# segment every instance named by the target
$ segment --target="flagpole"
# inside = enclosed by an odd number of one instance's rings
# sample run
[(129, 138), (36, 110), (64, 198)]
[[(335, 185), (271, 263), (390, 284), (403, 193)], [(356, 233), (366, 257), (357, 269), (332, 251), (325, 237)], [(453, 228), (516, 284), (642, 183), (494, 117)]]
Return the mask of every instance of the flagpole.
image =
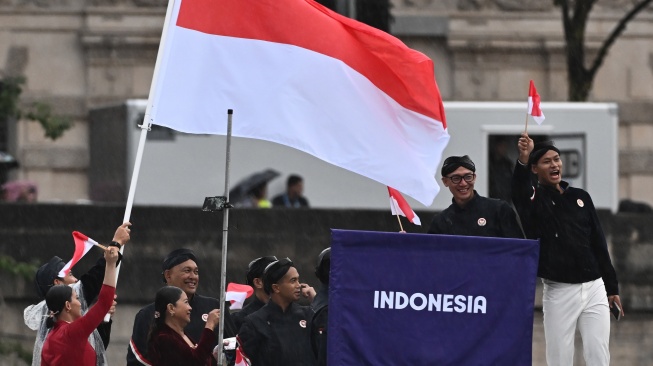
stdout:
[(526, 115), (525, 124), (525, 128), (524, 132), (526, 132), (527, 134), (528, 120), (529, 115), (527, 111)]
[[(134, 197), (138, 179), (147, 133), (151, 127), (150, 114), (152, 101), (148, 100), (142, 124), (140, 125), (141, 131), (138, 147), (127, 200), (124, 214), (123, 223), (130, 221), (131, 212), (133, 205)], [(167, 32), (174, 7), (175, 0), (169, 0), (165, 18), (159, 47), (155, 64), (153, 77), (150, 88), (149, 94), (149, 98), (151, 98), (156, 89), (158, 75), (165, 43)], [(116, 272), (116, 287), (122, 262), (117, 265)], [(106, 314), (104, 318), (104, 322), (110, 322), (110, 314)], [(124, 255), (124, 244), (120, 249), (120, 253)]]
[(226, 282), (227, 253), (228, 237), (229, 202), (229, 182), (230, 160), (230, 150), (232, 131), (232, 124), (233, 110), (228, 108), (226, 154), (225, 177), (225, 191), (226, 203), (224, 208), (223, 223), (222, 249), (221, 260), (220, 300), (221, 314), (219, 321), (217, 364), (221, 366), (223, 357), (222, 347), (224, 336), (224, 327), (225, 315), (227, 310), (224, 305), (226, 301), (226, 296), (225, 292)]

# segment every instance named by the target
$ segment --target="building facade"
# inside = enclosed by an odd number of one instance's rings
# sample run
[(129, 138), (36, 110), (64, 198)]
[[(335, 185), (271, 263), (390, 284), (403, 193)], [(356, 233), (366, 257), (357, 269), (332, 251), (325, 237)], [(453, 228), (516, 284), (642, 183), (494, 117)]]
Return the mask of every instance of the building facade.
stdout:
[[(39, 186), (39, 201), (88, 201), (89, 130), (87, 121), (89, 109), (133, 98), (147, 98), (152, 77), (167, 1), (163, 0), (0, 0), (0, 77), (23, 75), (26, 79), (21, 100), (24, 106), (36, 101), (49, 103), (57, 114), (69, 116), (75, 125), (56, 141), (46, 139), (38, 123), (23, 121), (8, 123), (5, 143), (21, 163), (21, 167), (12, 171), (9, 178), (35, 181)], [(567, 97), (566, 65), (560, 9), (547, 0), (393, 0), (391, 31), (411, 47), (420, 50), (434, 60), (437, 79), (444, 101), (520, 101), (526, 99), (528, 80), (534, 79), (543, 101), (565, 101)], [(611, 49), (596, 77), (589, 101), (619, 103), (619, 198), (653, 203), (653, 143), (653, 7), (644, 10), (633, 20)], [(601, 43), (635, 1), (629, 0), (599, 0), (592, 12), (586, 33), (588, 60), (592, 59)]]

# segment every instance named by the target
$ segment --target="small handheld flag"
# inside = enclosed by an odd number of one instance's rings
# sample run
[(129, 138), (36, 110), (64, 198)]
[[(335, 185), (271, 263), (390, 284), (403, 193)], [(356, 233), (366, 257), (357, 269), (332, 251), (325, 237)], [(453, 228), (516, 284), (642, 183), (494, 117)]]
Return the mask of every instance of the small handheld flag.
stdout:
[(239, 284), (235, 283), (229, 283), (225, 295), (225, 300), (230, 301), (231, 303), (230, 309), (235, 310), (242, 309), (245, 299), (251, 296), (254, 291), (252, 287), (248, 285)]
[(540, 126), (545, 119), (545, 117), (541, 109), (540, 103), (541, 103), (539, 94), (538, 94), (533, 82), (533, 80), (530, 80), (528, 100), (528, 104), (527, 119), (528, 121), (528, 115), (531, 115), (536, 122), (537, 122)]
[(73, 266), (94, 246), (98, 246), (106, 250), (106, 248), (87, 236), (75, 230), (72, 234), (74, 239), (75, 245), (75, 250), (72, 258), (62, 269), (58, 274), (58, 277), (62, 278), (68, 275)]
[[(388, 190), (390, 198), (390, 205), (392, 214), (398, 216), (400, 215), (405, 217), (413, 224), (421, 226), (421, 222), (419, 218), (411, 208), (400, 192), (395, 189), (388, 186)], [(401, 222), (400, 225), (401, 228)], [(403, 226), (402, 229), (403, 232)]]

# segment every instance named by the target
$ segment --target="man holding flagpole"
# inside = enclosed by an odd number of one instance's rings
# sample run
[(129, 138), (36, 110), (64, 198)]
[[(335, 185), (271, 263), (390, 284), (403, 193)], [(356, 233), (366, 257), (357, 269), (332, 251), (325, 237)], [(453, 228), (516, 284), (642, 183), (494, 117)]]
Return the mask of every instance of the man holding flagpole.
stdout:
[[(82, 312), (88, 310), (88, 306), (94, 302), (99, 294), (103, 282), (106, 263), (104, 257), (100, 257), (94, 266), (78, 280), (70, 270), (75, 265), (71, 261), (65, 274), (60, 273), (67, 265), (60, 257), (55, 256), (37, 270), (35, 277), (35, 282), (37, 294), (42, 301), (38, 304), (28, 306), (24, 311), (24, 321), (29, 328), (38, 331), (33, 352), (32, 365), (40, 365), (42, 346), (48, 331), (45, 325), (47, 306), (45, 306), (45, 295), (50, 288), (56, 285), (72, 285), (76, 291), (82, 307)], [(110, 340), (111, 320), (98, 326), (91, 336), (92, 340), (91, 344), (96, 351), (99, 365), (105, 359), (104, 355)], [(130, 223), (127, 222), (117, 228), (112, 239), (112, 244), (116, 246), (122, 246), (130, 240)], [(114, 314), (116, 303), (114, 299), (114, 303), (109, 313)]]
[[(546, 357), (548, 365), (572, 365), (574, 357), (574, 341), (576, 326), (580, 330), (585, 361), (587, 365), (609, 365), (610, 308), (614, 310), (615, 318), (623, 315), (616, 273), (611, 261), (606, 239), (590, 196), (586, 191), (572, 187), (562, 179), (563, 166), (560, 151), (550, 140), (535, 144), (525, 131), (518, 141), (519, 157), (513, 175), (512, 197), (527, 237), (540, 240), (538, 275), (543, 281), (543, 298), (544, 328), (546, 343)], [(531, 182), (531, 174), (536, 174), (538, 183), (534, 188)]]
[(508, 203), (500, 200), (480, 196), (474, 189), (476, 177), (475, 170), (475, 165), (468, 155), (462, 156), (450, 156), (444, 161), (441, 171), (443, 184), (449, 189), (453, 196), (451, 205), (433, 218), (428, 233), (435, 234), (515, 238), (525, 238), (517, 221), (515, 213)]

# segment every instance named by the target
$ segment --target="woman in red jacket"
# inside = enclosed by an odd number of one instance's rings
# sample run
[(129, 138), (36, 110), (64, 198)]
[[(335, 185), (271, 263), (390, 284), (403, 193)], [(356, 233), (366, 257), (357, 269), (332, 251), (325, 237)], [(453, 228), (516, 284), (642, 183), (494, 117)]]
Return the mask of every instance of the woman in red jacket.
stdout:
[(191, 308), (186, 293), (177, 287), (171, 286), (162, 287), (157, 293), (155, 300), (155, 313), (148, 337), (148, 355), (153, 366), (176, 366), (180, 365), (193, 366), (210, 366), (212, 362), (212, 352), (215, 339), (214, 328), (219, 323), (220, 309), (214, 309), (208, 315), (205, 327), (197, 344), (184, 333), (184, 329), (190, 321)]
[(96, 353), (88, 340), (94, 329), (100, 324), (112, 305), (115, 293), (116, 273), (116, 264), (119, 258), (119, 248), (111, 245), (104, 253), (106, 264), (103, 285), (96, 304), (90, 308), (86, 314), (82, 316), (80, 302), (75, 291), (68, 285), (57, 285), (50, 288), (46, 295), (46, 304), (49, 310), (49, 317), (46, 322), (46, 326), (51, 329), (44, 343), (41, 355), (41, 366), (62, 366), (66, 365), (91, 366), (96, 365)]

